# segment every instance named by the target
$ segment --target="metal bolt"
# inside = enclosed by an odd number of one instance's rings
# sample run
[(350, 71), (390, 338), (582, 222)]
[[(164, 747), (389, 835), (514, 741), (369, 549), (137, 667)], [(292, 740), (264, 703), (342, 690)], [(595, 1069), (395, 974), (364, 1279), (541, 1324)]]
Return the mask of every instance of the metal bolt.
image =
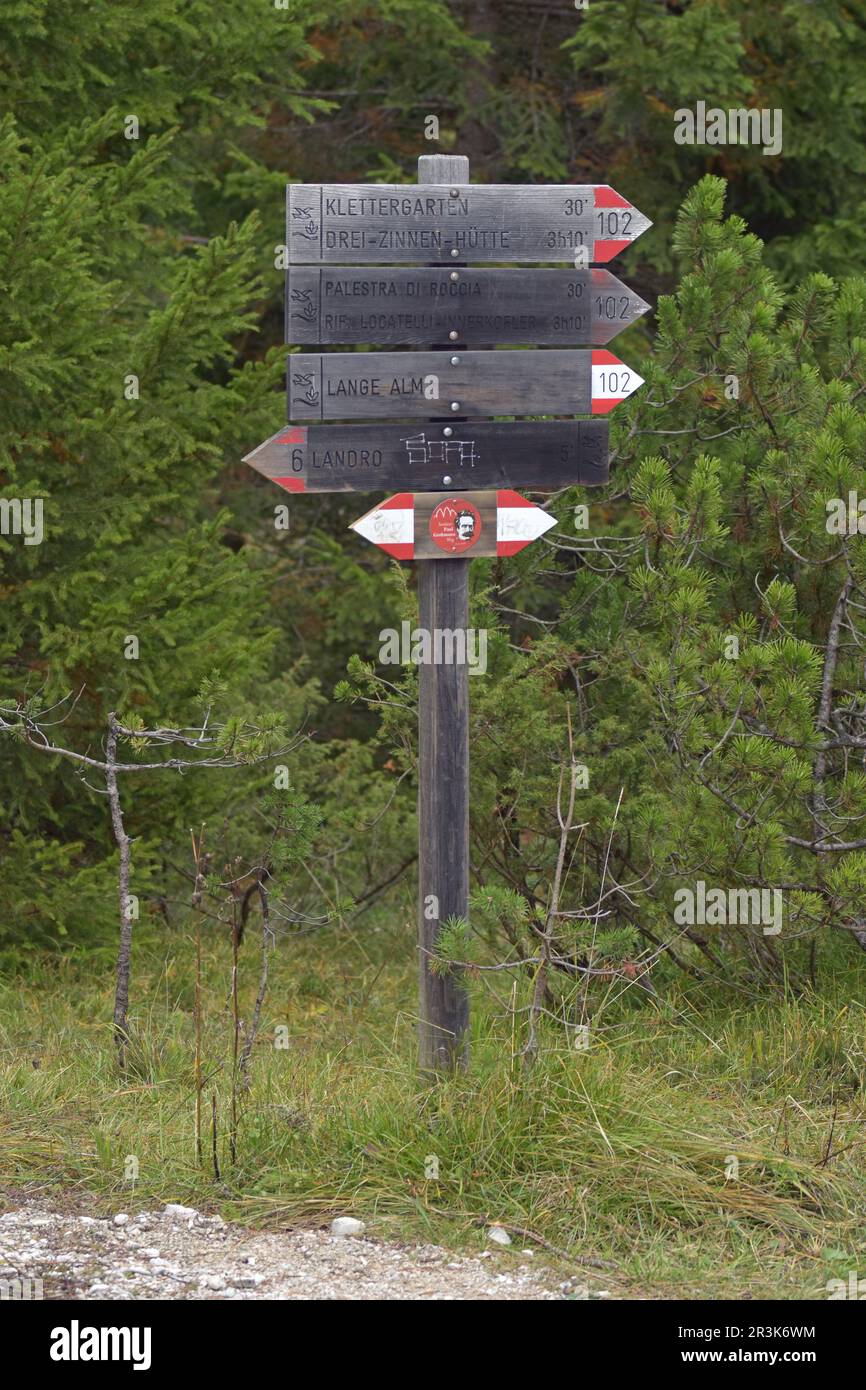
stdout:
[(458, 340), (458, 333), (455, 329), (449, 332), (449, 340), (454, 341)]
[(460, 410), (460, 403), (455, 401), (451, 403), (450, 407), (452, 411), (456, 412)]
[(450, 427), (445, 427), (443, 430), (443, 435), (446, 437), (451, 437), (453, 434), (453, 429)]
[(451, 250), (450, 254), (452, 258), (456, 259), (459, 255), (459, 251), (456, 247)]
[(443, 478), (443, 485), (447, 486), (451, 485), (452, 481), (452, 477), (449, 475), (445, 475)]
[(459, 356), (453, 356), (450, 360), (450, 365), (459, 365), (461, 360)]
[(458, 282), (460, 277), (458, 271), (452, 271), (449, 278), (451, 282)]
[(459, 189), (453, 187), (450, 191), (450, 197), (455, 198), (459, 196)]

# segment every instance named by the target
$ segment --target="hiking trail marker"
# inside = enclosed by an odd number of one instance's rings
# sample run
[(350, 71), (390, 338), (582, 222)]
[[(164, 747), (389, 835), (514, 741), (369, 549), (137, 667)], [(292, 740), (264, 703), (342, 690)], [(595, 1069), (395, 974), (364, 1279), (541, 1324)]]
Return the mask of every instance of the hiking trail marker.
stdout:
[[(612, 260), (652, 224), (609, 185), (472, 185), (465, 156), (420, 156), (417, 185), (290, 185), (287, 190), (286, 340), (306, 346), (396, 346), (410, 351), (293, 353), (287, 363), (288, 424), (244, 457), (246, 463), (290, 493), (397, 491), (359, 518), (351, 528), (394, 558), (416, 562), (421, 632), (467, 636), (469, 559), (513, 555), (544, 534), (557, 520), (513, 490), (518, 486), (547, 491), (608, 481), (608, 412), (642, 386), (644, 379), (605, 348), (609, 340), (646, 312), (649, 306), (598, 263)], [(469, 916), (469, 735), (468, 664), (446, 660), (422, 664), (419, 673), (419, 1036), (421, 1069), (429, 1074), (465, 1065), (468, 1058), (468, 999), (458, 972), (434, 975), (429, 966), (445, 921)], [(496, 417), (576, 414), (589, 419), (490, 419)], [(559, 263), (560, 268), (524, 268), (524, 263)]]
[(525, 487), (549, 491), (575, 484), (598, 486), (608, 481), (608, 425), (601, 419), (502, 423), (447, 421), (370, 424), (330, 424), (284, 427), (245, 458), (247, 463), (289, 492), (417, 490), (429, 491), (462, 486), (476, 488)]
[(328, 268), (294, 265), (287, 271), (286, 320), (292, 342), (306, 345), (371, 343), (407, 346), (460, 342), (469, 347), (528, 344), (560, 347), (588, 345), (601, 347), (648, 310), (649, 306), (606, 269), (539, 269), (515, 274), (511, 269), (431, 268), (421, 272), (418, 268), (354, 266)]
[(372, 509), (352, 525), (352, 529), (396, 559), (411, 560), (508, 556), (515, 554), (556, 524), (556, 519), (512, 490), (501, 489), (496, 491), (452, 493), (399, 493)]
[(288, 415), (293, 421), (430, 417), (431, 412), (475, 417), (568, 413), (607, 414), (643, 384), (643, 379), (606, 349), (583, 350), (539, 350), (376, 353), (293, 354), (288, 363)]
[[(456, 177), (453, 182), (410, 185), (289, 185), (287, 203), (287, 240), (290, 261), (300, 264), (404, 263), (549, 262), (574, 261), (576, 251), (587, 264), (606, 262), (625, 250), (651, 225), (646, 217), (608, 185), (474, 185)], [(425, 159), (460, 160), (462, 156), (421, 156)]]

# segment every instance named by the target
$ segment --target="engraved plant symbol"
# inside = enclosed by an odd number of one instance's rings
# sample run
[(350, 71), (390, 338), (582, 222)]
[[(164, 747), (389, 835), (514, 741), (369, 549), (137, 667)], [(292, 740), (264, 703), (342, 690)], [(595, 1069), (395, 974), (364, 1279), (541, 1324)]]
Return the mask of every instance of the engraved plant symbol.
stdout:
[(314, 373), (303, 374), (295, 372), (292, 376), (292, 384), (301, 392), (300, 397), (301, 401), (310, 405), (317, 405), (319, 401), (318, 391), (314, 385)]
[[(293, 233), (309, 239), (317, 238), (319, 234), (319, 226), (314, 218), (312, 209), (308, 208), (292, 207)], [(293, 224), (302, 222), (306, 224), (303, 226)]]
[(310, 291), (296, 289), (291, 291), (291, 299), (297, 307), (293, 308), (291, 316), (309, 323), (315, 322), (316, 316), (316, 311), (312, 296)]

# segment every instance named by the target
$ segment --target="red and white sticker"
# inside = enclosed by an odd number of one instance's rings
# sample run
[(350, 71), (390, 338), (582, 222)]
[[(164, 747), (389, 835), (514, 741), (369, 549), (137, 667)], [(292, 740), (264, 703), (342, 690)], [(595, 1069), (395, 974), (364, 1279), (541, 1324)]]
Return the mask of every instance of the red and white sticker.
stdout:
[(438, 548), (451, 554), (460, 554), (474, 548), (482, 537), (482, 521), (479, 509), (466, 499), (456, 496), (443, 499), (434, 509), (431, 515), (429, 525), (430, 538)]
[(593, 414), (602, 414), (610, 412), (615, 406), (626, 399), (644, 384), (644, 380), (638, 373), (621, 361), (612, 353), (604, 349), (593, 349), (592, 354), (592, 384), (591, 397)]

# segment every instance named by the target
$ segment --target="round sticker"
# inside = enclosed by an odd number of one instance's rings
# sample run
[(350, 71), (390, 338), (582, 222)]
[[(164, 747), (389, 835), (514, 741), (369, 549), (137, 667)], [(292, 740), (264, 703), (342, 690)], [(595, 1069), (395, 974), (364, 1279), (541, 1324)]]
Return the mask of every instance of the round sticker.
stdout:
[(476, 545), (480, 537), (482, 524), (479, 510), (465, 499), (458, 497), (450, 497), (438, 503), (432, 513), (429, 525), (431, 539), (441, 549), (450, 553), (459, 553), (469, 549)]

